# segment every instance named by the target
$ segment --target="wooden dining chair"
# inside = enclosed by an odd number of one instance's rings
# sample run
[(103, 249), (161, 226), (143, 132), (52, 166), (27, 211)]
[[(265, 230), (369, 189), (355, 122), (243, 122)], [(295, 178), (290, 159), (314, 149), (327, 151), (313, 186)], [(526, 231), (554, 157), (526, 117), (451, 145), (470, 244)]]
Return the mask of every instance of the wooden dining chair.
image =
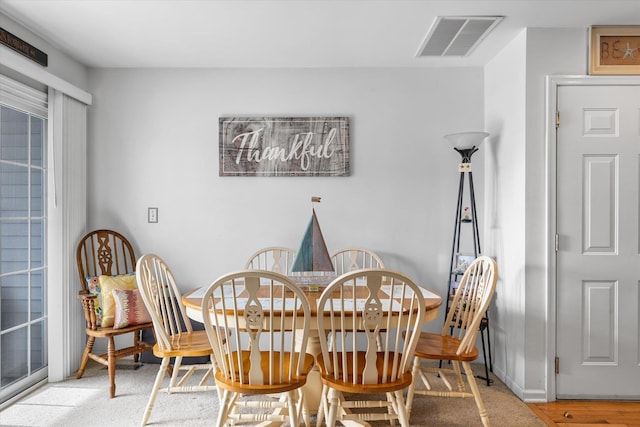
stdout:
[(342, 274), (360, 269), (369, 268), (377, 268), (384, 269), (385, 266), (381, 258), (374, 252), (368, 249), (356, 247), (350, 247), (339, 250), (330, 257), (335, 268), (335, 272), (338, 276)]
[[(411, 364), (415, 347), (425, 314), (425, 303), (421, 289), (409, 278), (400, 273), (384, 269), (364, 269), (342, 275), (333, 281), (324, 291), (318, 301), (318, 332), (320, 336), (321, 353), (317, 359), (323, 385), (321, 401), (317, 421), (319, 427), (325, 418), (327, 426), (334, 426), (336, 421), (355, 420), (398, 420), (402, 426), (409, 426), (409, 415), (405, 406), (403, 391), (409, 387), (412, 381)], [(386, 394), (386, 401), (376, 401), (373, 395)], [(358, 395), (353, 399), (345, 400), (345, 394)], [(387, 408), (386, 412), (373, 411), (372, 408)], [(381, 338), (382, 348), (378, 349), (377, 336)]]
[[(221, 394), (220, 410), (217, 422), (218, 427), (237, 421), (288, 421), (293, 426), (298, 425), (300, 418), (304, 416), (305, 425), (309, 426), (309, 415), (304, 409), (304, 397), (301, 387), (305, 385), (307, 377), (314, 363), (313, 355), (305, 353), (309, 334), (311, 312), (308, 301), (301, 289), (283, 275), (263, 270), (247, 270), (224, 275), (209, 286), (204, 295), (202, 305), (202, 316), (207, 334), (213, 349), (217, 366), (215, 379)], [(242, 395), (264, 395), (282, 392), (283, 396), (280, 400), (259, 401), (242, 399)], [(270, 413), (240, 412), (241, 408), (268, 408), (276, 410)]]
[[(135, 272), (136, 260), (132, 245), (123, 235), (113, 230), (99, 229), (90, 232), (81, 238), (76, 249), (77, 268), (82, 289), (77, 293), (85, 316), (87, 341), (77, 374), (78, 380), (83, 376), (88, 360), (91, 359), (107, 367), (110, 384), (110, 397), (114, 398), (116, 390), (115, 376), (116, 372), (116, 360), (125, 357), (133, 356), (135, 362), (139, 361), (139, 354), (153, 347), (141, 339), (141, 332), (152, 327), (151, 321), (119, 327), (114, 324), (115, 304), (111, 295), (107, 290), (107, 281), (110, 286), (120, 280), (135, 285), (135, 278), (126, 276)], [(93, 354), (93, 346), (97, 338), (107, 339), (108, 343), (107, 354)], [(126, 334), (133, 334), (133, 345), (123, 348), (116, 348), (115, 338)], [(103, 299), (102, 286), (108, 295)], [(106, 298), (110, 298), (109, 305), (105, 303)]]
[(286, 275), (290, 274), (295, 259), (296, 251), (292, 249), (284, 247), (275, 247), (267, 247), (260, 250), (255, 253), (249, 258), (244, 267), (245, 270), (266, 270)]
[[(162, 359), (142, 420), (142, 426), (147, 424), (159, 392), (174, 393), (203, 392), (216, 392), (217, 388), (212, 378), (214, 364), (212, 347), (205, 331), (194, 331), (188, 317), (178, 288), (171, 270), (161, 258), (153, 254), (145, 254), (137, 261), (137, 278), (138, 288), (145, 306), (153, 322), (156, 340), (153, 350), (154, 355)], [(186, 365), (182, 363), (184, 357), (201, 357), (208, 356), (211, 363), (190, 364)], [(204, 371), (201, 379), (196, 385), (188, 381), (196, 371)], [(161, 386), (171, 365), (171, 372), (169, 382), (165, 388)], [(172, 367), (171, 358), (175, 358)], [(185, 373), (180, 378), (180, 371)]]
[[(413, 381), (407, 395), (407, 410), (411, 411), (415, 394), (431, 396), (464, 398), (473, 397), (479, 412), (484, 427), (490, 426), (488, 415), (481, 398), (470, 363), (478, 358), (478, 350), (475, 344), (481, 321), (491, 302), (494, 293), (498, 275), (496, 261), (486, 256), (480, 256), (474, 260), (465, 272), (454, 295), (441, 334), (422, 332), (417, 343), (413, 368)], [(421, 359), (451, 362), (451, 369), (435, 366), (421, 366)], [(444, 389), (435, 389), (431, 384), (438, 379), (443, 381)], [(463, 367), (470, 392), (466, 389), (460, 365)], [(447, 376), (455, 376), (455, 388)], [(422, 382), (426, 389), (418, 389), (417, 385)]]
[[(357, 247), (348, 247), (340, 250), (334, 253), (331, 258), (337, 276), (360, 269), (369, 268), (375, 268), (384, 269), (385, 266), (381, 258), (373, 251), (368, 249)], [(379, 351), (382, 347), (380, 340), (380, 335), (376, 337)]]

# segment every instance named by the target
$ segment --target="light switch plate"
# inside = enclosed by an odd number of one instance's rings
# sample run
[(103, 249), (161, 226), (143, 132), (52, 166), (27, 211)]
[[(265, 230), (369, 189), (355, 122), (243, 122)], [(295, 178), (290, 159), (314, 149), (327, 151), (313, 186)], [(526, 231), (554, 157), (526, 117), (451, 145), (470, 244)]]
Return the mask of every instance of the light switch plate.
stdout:
[(158, 221), (158, 208), (156, 207), (149, 207), (148, 210), (148, 223), (157, 223)]

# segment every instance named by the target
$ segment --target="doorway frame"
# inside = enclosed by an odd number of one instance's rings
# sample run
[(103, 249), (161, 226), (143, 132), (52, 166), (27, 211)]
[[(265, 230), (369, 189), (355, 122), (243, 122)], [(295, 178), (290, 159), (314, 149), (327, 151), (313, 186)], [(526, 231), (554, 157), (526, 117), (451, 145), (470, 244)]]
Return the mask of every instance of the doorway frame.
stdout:
[(546, 273), (547, 281), (546, 340), (546, 355), (545, 368), (547, 396), (547, 401), (556, 401), (556, 387), (555, 360), (557, 349), (556, 341), (557, 335), (557, 264), (556, 259), (557, 207), (556, 201), (557, 193), (557, 158), (556, 154), (557, 130), (556, 126), (557, 114), (557, 103), (558, 87), (563, 86), (611, 86), (640, 85), (640, 76), (600, 76), (578, 75), (546, 75), (545, 130), (545, 171), (547, 202), (546, 216), (547, 242), (547, 269)]

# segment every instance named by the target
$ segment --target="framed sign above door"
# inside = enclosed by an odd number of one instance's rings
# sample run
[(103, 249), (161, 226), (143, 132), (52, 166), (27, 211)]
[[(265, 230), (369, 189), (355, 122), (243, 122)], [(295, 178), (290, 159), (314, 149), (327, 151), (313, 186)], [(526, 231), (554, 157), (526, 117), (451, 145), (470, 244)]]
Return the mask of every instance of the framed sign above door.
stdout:
[(219, 117), (219, 176), (349, 176), (349, 121), (347, 117)]
[(634, 26), (593, 26), (590, 30), (590, 74), (595, 75), (599, 74), (610, 75), (640, 75), (640, 26), (636, 25)]

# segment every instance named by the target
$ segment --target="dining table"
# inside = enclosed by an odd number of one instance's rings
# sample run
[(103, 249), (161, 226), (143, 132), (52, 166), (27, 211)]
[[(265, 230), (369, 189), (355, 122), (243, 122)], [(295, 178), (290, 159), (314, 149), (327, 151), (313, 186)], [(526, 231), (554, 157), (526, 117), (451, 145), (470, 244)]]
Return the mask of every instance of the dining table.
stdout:
[[(321, 353), (320, 340), (318, 329), (318, 310), (317, 303), (324, 288), (338, 276), (329, 274), (320, 275), (296, 275), (288, 277), (302, 289), (309, 301), (311, 316), (309, 335), (305, 352), (316, 357)], [(307, 377), (307, 381), (303, 389), (307, 411), (311, 414), (316, 414), (321, 400), (322, 384), (319, 368), (314, 367)], [(185, 306), (187, 316), (191, 319), (202, 323), (202, 298), (207, 288), (205, 286), (193, 289), (183, 294), (182, 301)], [(423, 323), (428, 323), (437, 317), (439, 308), (444, 300), (438, 294), (422, 287), (426, 310)], [(351, 426), (358, 426), (369, 425), (366, 423), (351, 421), (344, 421), (343, 424)], [(268, 424), (261, 424), (262, 427), (276, 424)]]

